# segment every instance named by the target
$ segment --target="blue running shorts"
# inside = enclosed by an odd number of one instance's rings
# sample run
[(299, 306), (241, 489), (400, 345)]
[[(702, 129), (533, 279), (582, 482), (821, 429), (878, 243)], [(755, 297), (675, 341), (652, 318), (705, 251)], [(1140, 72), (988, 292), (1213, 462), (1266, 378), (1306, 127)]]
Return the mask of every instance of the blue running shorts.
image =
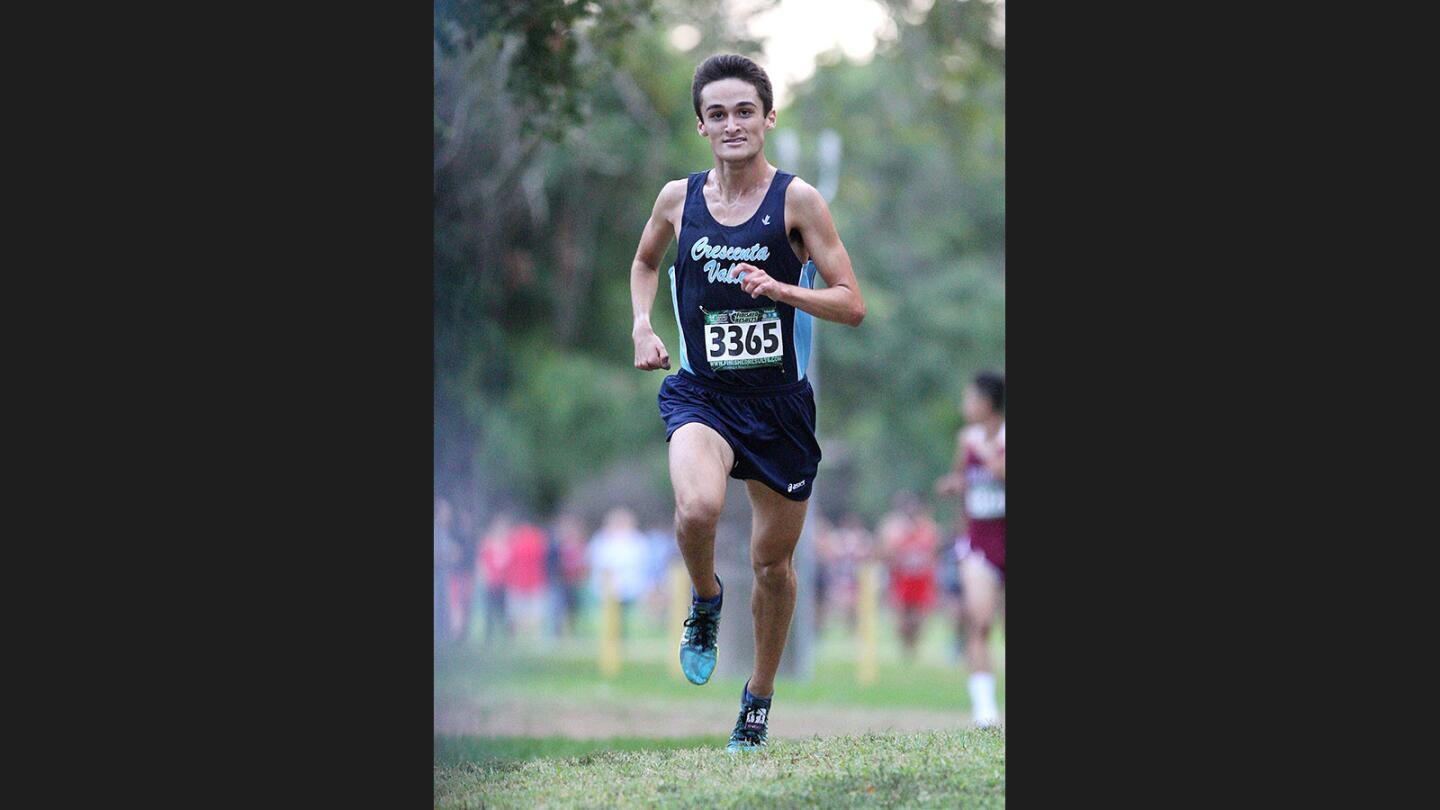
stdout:
[(822, 453), (815, 437), (816, 411), (813, 390), (807, 379), (781, 386), (739, 388), (701, 380), (683, 369), (665, 378), (658, 394), (659, 412), (666, 425), (666, 442), (682, 425), (697, 421), (717, 431), (732, 448), (736, 460), (730, 478), (756, 480), (794, 501), (808, 500)]

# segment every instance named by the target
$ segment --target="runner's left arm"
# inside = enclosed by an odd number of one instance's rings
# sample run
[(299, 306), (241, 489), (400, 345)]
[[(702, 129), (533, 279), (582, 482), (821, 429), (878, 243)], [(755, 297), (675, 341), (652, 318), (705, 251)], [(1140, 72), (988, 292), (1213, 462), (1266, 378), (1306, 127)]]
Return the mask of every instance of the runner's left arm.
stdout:
[(866, 309), (848, 254), (837, 232), (824, 198), (809, 184), (796, 177), (787, 190), (785, 213), (788, 227), (798, 230), (821, 276), (828, 286), (823, 289), (812, 289), (777, 281), (762, 270), (747, 263), (738, 264), (735, 272), (743, 272), (741, 287), (754, 298), (762, 295), (778, 302), (784, 302), (816, 317), (857, 327), (865, 317)]

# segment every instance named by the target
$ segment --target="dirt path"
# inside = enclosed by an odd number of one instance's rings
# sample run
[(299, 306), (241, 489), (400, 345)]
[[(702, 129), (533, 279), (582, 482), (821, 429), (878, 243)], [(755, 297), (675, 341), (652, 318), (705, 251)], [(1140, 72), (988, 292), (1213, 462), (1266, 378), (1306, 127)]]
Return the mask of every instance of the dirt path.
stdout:
[[(735, 721), (739, 702), (717, 692), (714, 701), (677, 703), (649, 702), (643, 704), (599, 702), (501, 700), (496, 702), (436, 704), (433, 732), (445, 735), (518, 736), (559, 736), (576, 739), (594, 739), (618, 736), (673, 737), (726, 734)], [(793, 737), (824, 736), (870, 732), (906, 732), (967, 727), (971, 720), (968, 712), (913, 709), (876, 709), (787, 704), (776, 702), (770, 726), (772, 735)]]

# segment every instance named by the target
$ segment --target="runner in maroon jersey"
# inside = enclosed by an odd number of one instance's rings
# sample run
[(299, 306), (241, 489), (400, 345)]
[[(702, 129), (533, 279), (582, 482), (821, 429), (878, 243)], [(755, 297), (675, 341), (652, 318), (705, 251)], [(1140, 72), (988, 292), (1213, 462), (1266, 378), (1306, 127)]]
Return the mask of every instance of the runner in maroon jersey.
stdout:
[(938, 493), (963, 496), (963, 508), (958, 510), (963, 527), (956, 544), (967, 629), (966, 656), (970, 669), (969, 688), (976, 724), (986, 727), (1000, 722), (989, 650), (989, 634), (1003, 592), (1005, 571), (1005, 455), (1004, 377), (994, 372), (980, 372), (965, 392), (961, 406), (967, 423), (958, 436), (954, 471), (936, 482)]

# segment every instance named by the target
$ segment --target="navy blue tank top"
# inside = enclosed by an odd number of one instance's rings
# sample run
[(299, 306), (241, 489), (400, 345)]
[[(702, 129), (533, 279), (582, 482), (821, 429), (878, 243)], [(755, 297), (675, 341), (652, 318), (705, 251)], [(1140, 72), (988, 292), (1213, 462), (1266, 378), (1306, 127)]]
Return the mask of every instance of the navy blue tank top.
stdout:
[(712, 217), (702, 191), (710, 170), (689, 175), (676, 261), (670, 270), (672, 301), (680, 331), (680, 368), (703, 381), (723, 387), (749, 389), (794, 384), (804, 379), (809, 360), (813, 325), (812, 315), (763, 296), (753, 298), (741, 289), (739, 273), (732, 274), (732, 267), (743, 262), (757, 266), (779, 282), (812, 288), (816, 269), (812, 261), (802, 266), (790, 244), (784, 216), (785, 191), (795, 175), (778, 170), (756, 213), (739, 226), (723, 226)]

